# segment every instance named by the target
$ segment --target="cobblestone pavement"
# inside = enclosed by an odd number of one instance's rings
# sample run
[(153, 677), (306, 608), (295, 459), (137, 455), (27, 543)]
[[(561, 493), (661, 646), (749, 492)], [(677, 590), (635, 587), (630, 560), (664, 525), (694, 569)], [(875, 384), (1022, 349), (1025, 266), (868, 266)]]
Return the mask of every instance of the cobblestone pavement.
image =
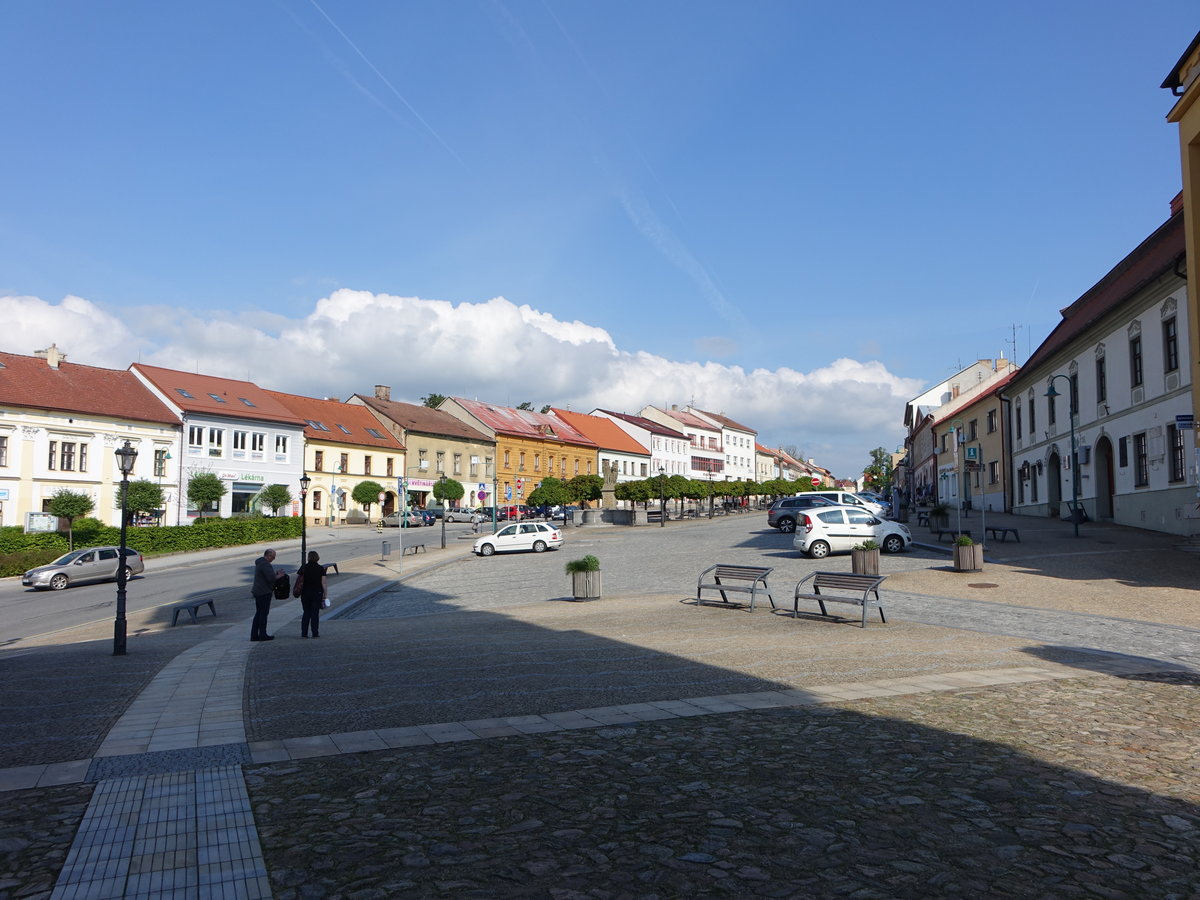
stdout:
[(1200, 895), (1197, 678), (1166, 675), (1148, 678), (1087, 678), (851, 702), (798, 710), (772, 710), (326, 758), (248, 768), (246, 781), (277, 898), (489, 897), (579, 898), (733, 896), (1186, 898)]
[[(430, 553), (424, 573), (355, 608), (353, 618), (326, 620), (319, 642), (277, 627), (278, 641), (255, 647), (246, 666), (245, 727), (250, 740), (550, 711), (684, 696), (1045, 664), (1076, 667), (1080, 677), (562, 731), (244, 766), (264, 855), (277, 897), (508, 896), (552, 897), (794, 896), (1197, 897), (1197, 686), (1195, 558), (1158, 534), (1097, 528), (1076, 544), (1059, 524), (1018, 520), (1024, 543), (991, 546), (984, 573), (947, 572), (947, 553), (932, 549), (884, 558), (889, 624), (860, 629), (846, 622), (682, 605), (690, 580), (712, 560), (714, 539), (731, 561), (770, 560), (782, 584), (814, 567), (787, 549), (791, 541), (744, 516), (684, 525), (640, 569), (617, 567), (599, 604), (564, 603), (563, 560), (591, 551), (610, 562), (645, 545), (648, 529), (569, 532), (569, 553), (473, 560), (462, 546)], [(130, 621), (137, 652), (114, 666), (103, 629), (85, 630), (0, 656), (0, 675), (17, 690), (0, 710), (0, 767), (88, 755), (157, 669), (225, 624), (152, 629)], [(92, 792), (90, 783), (0, 793), (0, 899), (48, 897)], [(1170, 660), (1193, 671), (1121, 678), (1091, 672), (1098, 650)], [(848, 570), (848, 559), (835, 557), (820, 567)]]

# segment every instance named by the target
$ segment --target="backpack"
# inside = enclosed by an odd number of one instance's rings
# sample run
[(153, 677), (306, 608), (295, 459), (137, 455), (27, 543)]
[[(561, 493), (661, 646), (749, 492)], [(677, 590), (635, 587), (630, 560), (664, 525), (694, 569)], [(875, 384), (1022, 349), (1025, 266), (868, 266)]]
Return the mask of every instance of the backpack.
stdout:
[(290, 576), (285, 573), (275, 581), (273, 589), (273, 594), (276, 599), (287, 599), (291, 591), (291, 581)]

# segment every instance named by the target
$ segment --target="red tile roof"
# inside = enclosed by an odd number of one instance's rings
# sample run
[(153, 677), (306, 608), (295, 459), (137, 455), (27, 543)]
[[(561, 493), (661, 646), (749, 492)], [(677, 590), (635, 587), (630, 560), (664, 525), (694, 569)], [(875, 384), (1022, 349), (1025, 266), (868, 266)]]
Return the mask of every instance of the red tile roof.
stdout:
[(642, 445), (610, 419), (561, 409), (553, 408), (552, 413), (563, 419), (570, 425), (590, 439), (600, 448), (611, 451), (650, 456), (649, 450)]
[(495, 433), (513, 437), (544, 440), (552, 440), (594, 448), (596, 443), (557, 417), (528, 410), (523, 410), (454, 397), (454, 401)]
[(1025, 371), (1030, 371), (1081, 334), (1105, 315), (1118, 307), (1144, 286), (1174, 268), (1185, 252), (1184, 214), (1180, 210), (1148, 237), (1095, 285), (1061, 312), (1062, 319), (1024, 365)]
[(184, 411), (287, 424), (302, 425), (304, 420), (294, 414), (264, 390), (251, 382), (184, 372), (136, 363), (129, 369), (139, 372), (171, 402)]
[(693, 414), (683, 410), (659, 410), (679, 422), (685, 426), (710, 431), (720, 432), (720, 427), (704, 420)]
[(404, 445), (383, 426), (369, 408), (336, 400), (312, 398), (268, 390), (264, 391), (294, 414), (307, 422), (304, 431), (306, 439), (326, 442), (364, 446), (403, 451)]
[(180, 419), (129, 371), (99, 368), (60, 361), (58, 368), (52, 368), (44, 358), (0, 352), (0, 405), (94, 415), (179, 426)]
[(617, 418), (658, 435), (687, 441), (687, 435), (653, 420), (637, 415), (622, 413), (598, 408), (597, 411)]
[(366, 407), (373, 410), (402, 427), (405, 431), (440, 437), (494, 444), (492, 438), (446, 412), (421, 405), (383, 399), (355, 393), (354, 397)]

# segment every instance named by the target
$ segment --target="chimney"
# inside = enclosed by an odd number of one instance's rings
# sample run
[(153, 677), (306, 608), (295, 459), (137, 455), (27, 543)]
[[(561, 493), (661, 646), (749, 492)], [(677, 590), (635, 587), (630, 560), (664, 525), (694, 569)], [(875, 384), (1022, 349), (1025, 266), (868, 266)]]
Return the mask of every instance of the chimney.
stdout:
[(1183, 195), (1181, 190), (1170, 202), (1169, 208), (1171, 217), (1175, 215), (1183, 209)]
[(960, 389), (959, 385), (955, 384), (952, 387), (952, 399), (957, 398), (960, 393)]
[(375, 385), (374, 393), (375, 398), (386, 401), (390, 401), (390, 386), (384, 385)]
[(40, 358), (45, 359), (50, 367), (58, 370), (60, 362), (67, 360), (67, 355), (60, 352), (53, 342), (50, 347), (46, 349), (36, 351), (34, 355)]
[(674, 411), (678, 411), (679, 409), (678, 405), (676, 404), (671, 404), (671, 410)]

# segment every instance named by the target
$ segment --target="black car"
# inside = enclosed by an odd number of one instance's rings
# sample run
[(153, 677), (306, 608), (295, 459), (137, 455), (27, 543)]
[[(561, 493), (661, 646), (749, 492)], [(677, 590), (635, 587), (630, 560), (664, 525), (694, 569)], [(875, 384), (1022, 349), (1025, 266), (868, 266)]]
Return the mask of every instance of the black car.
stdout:
[(785, 533), (791, 533), (795, 531), (798, 516), (798, 512), (817, 506), (828, 506), (837, 505), (824, 496), (800, 494), (792, 497), (783, 498), (774, 502), (768, 511), (768, 525), (776, 528)]

